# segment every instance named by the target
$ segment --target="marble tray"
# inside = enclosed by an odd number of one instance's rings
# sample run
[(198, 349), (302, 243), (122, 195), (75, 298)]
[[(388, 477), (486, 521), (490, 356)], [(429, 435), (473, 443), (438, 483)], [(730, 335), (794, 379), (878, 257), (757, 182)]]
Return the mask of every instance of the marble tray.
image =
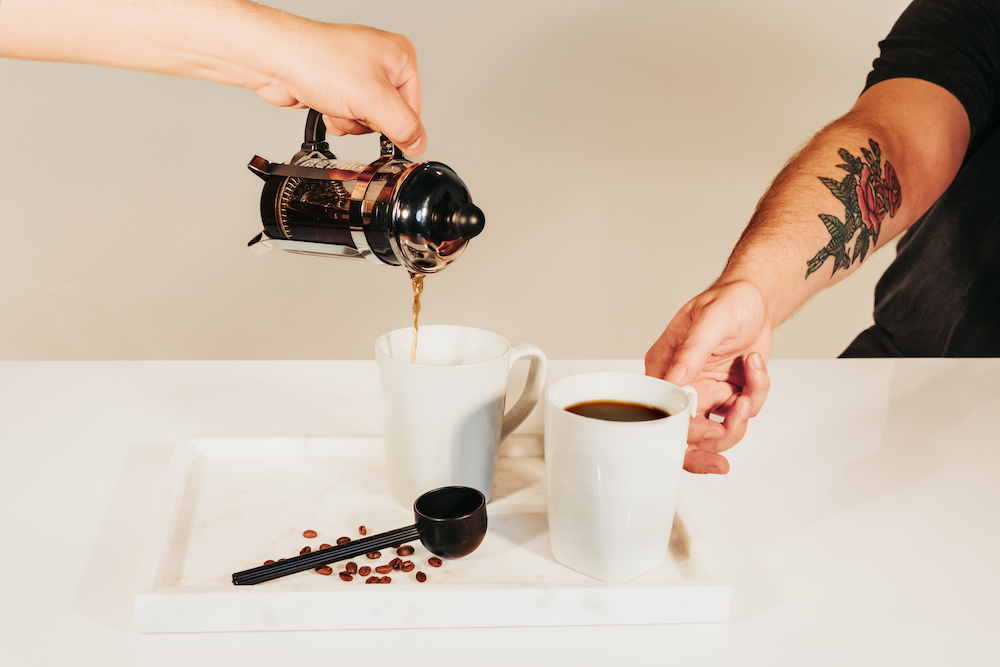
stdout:
[[(375, 437), (233, 438), (195, 438), (178, 443), (169, 477), (168, 492), (154, 526), (155, 541), (147, 557), (133, 607), (135, 628), (141, 632), (177, 632), (573, 625), (652, 624), (727, 621), (732, 589), (715, 580), (682, 497), (666, 562), (626, 584), (599, 582), (553, 561), (548, 542), (541, 436), (515, 434), (505, 443), (490, 504), (488, 534), (477, 551), (465, 558), (446, 561), (440, 569), (428, 566), (429, 553), (417, 542), (411, 560), (418, 566), (410, 573), (392, 572), (392, 584), (367, 585), (361, 576), (347, 583), (336, 576), (344, 564), (335, 564), (332, 577), (306, 571), (254, 586), (233, 586), (230, 575), (268, 560), (297, 555), (302, 547), (334, 543), (339, 536), (357, 537), (363, 524), (369, 535), (413, 524), (412, 512), (392, 499), (386, 487), (381, 438)], [(380, 565), (396, 555), (385, 552), (381, 560), (352, 559), (360, 565)], [(429, 580), (418, 584), (413, 574), (425, 572)], [(306, 529), (318, 531), (315, 539), (303, 538)]]

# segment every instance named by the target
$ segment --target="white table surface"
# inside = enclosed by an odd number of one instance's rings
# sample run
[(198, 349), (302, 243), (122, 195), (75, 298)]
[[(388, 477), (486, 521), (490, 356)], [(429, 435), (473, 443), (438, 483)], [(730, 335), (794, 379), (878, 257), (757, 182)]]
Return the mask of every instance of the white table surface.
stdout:
[[(191, 435), (376, 434), (381, 413), (374, 362), (0, 362), (0, 573), (0, 665), (199, 665), (284, 666), (311, 659), (330, 665), (355, 658), (411, 664), (627, 664), (639, 661), (675, 665), (1000, 665), (1000, 486), (994, 480), (1000, 465), (1000, 441), (994, 428), (1000, 411), (1000, 360), (776, 360), (771, 362), (772, 394), (744, 441), (731, 451), (732, 473), (722, 477), (685, 475), (682, 489), (716, 555), (720, 575), (733, 586), (733, 620), (725, 624), (427, 630), (140, 635), (131, 628), (131, 595), (151, 532), (147, 520), (161, 494), (173, 445)], [(642, 370), (639, 361), (552, 361), (549, 379), (593, 369)], [(541, 431), (540, 409), (522, 430)]]

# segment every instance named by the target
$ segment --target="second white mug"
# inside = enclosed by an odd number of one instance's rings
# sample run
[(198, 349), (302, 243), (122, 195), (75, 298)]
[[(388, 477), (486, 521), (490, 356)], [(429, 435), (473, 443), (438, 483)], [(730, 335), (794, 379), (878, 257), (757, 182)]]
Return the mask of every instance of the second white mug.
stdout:
[[(477, 489), (490, 499), (499, 447), (505, 438), (528, 416), (540, 397), (546, 373), (546, 357), (536, 346), (525, 344), (513, 345), (500, 335), (476, 328), (450, 325), (423, 325), (419, 329), (415, 363), (410, 362), (413, 328), (404, 328), (384, 334), (375, 342), (376, 358), (383, 392), (385, 453), (390, 487), (396, 499), (408, 508), (421, 493), (443, 486), (467, 486)], [(514, 405), (504, 411), (511, 367), (522, 358), (530, 363), (525, 386)]]

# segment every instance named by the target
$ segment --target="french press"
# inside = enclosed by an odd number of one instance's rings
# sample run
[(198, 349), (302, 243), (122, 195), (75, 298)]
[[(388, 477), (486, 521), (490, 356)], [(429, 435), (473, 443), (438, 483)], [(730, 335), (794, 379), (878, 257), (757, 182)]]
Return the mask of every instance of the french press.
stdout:
[(485, 222), (483, 212), (473, 203), (467, 187), (451, 168), (439, 162), (411, 162), (384, 134), (380, 140), (380, 157), (368, 164), (339, 159), (330, 151), (321, 114), (311, 109), (307, 115), (304, 142), (289, 163), (272, 163), (256, 155), (247, 167), (265, 181), (261, 198), (260, 209), (264, 230), (247, 244), (257, 255), (275, 248), (303, 254), (371, 260), (376, 263), (405, 267), (410, 273), (427, 274), (442, 270), (463, 252), (469, 240), (482, 232)]

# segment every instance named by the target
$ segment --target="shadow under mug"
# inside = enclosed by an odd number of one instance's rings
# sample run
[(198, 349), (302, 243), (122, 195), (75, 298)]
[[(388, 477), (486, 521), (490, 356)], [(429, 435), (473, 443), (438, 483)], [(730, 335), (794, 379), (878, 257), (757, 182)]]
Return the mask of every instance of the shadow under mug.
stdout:
[[(375, 350), (383, 398), (385, 456), (390, 488), (397, 501), (408, 507), (426, 490), (445, 486), (466, 486), (477, 489), (490, 499), (500, 443), (530, 414), (540, 398), (546, 374), (546, 357), (538, 347), (527, 344), (513, 345), (500, 335), (477, 328), (452, 325), (424, 325), (419, 328), (415, 363), (410, 362), (413, 328), (404, 328), (384, 334), (376, 341)], [(522, 358), (529, 363), (525, 385), (513, 406), (505, 410), (511, 368)]]

